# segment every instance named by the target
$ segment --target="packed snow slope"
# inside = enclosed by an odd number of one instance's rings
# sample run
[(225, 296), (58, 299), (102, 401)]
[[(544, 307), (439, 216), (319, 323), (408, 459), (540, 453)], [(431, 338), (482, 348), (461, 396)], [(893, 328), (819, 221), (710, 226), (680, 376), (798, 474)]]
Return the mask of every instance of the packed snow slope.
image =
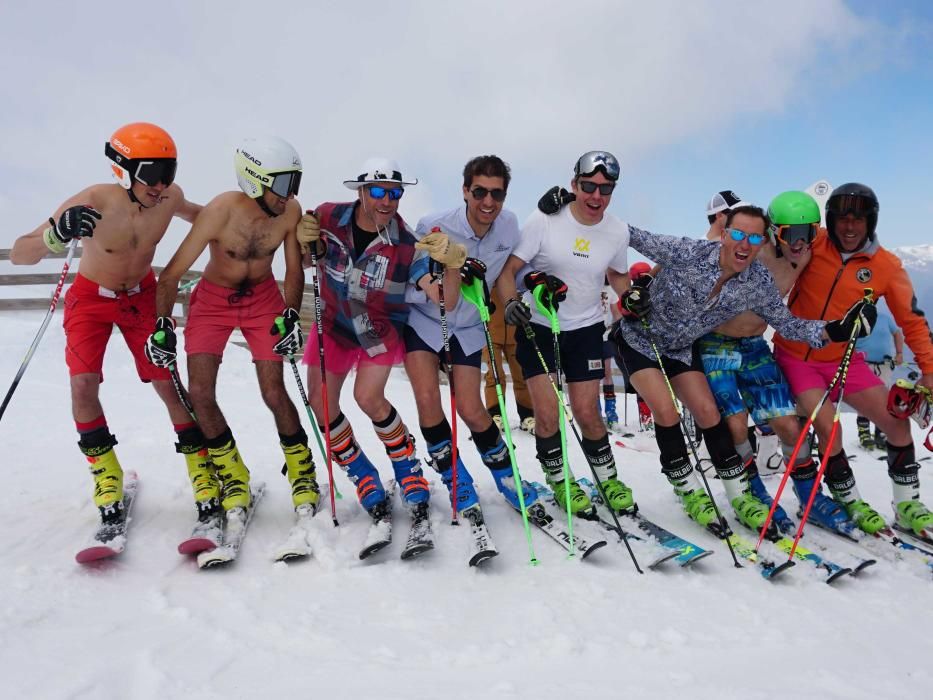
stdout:
[[(432, 472), (436, 550), (412, 562), (398, 560), (407, 518), (396, 508), (396, 543), (368, 562), (357, 559), (367, 522), (344, 475), (337, 475), (339, 528), (334, 529), (325, 510), (318, 519), (313, 558), (297, 564), (272, 564), (271, 555), (292, 524), (290, 500), (273, 422), (258, 393), (247, 351), (230, 345), (220, 373), (219, 399), (254, 478), (269, 484), (238, 561), (231, 568), (202, 571), (174, 549), (194, 522), (195, 513), (181, 457), (174, 452), (171, 426), (153, 390), (139, 383), (121, 337), (111, 338), (101, 396), (123, 466), (139, 471), (141, 482), (127, 549), (119, 558), (96, 566), (79, 566), (72, 558), (95, 525), (89, 474), (75, 443), (60, 319), (57, 315), (0, 425), (5, 459), (0, 505), (3, 544), (0, 550), (0, 673), (6, 698), (213, 698), (300, 697), (405, 699), (562, 698), (865, 698), (926, 697), (933, 681), (930, 664), (933, 581), (921, 567), (882, 561), (861, 575), (826, 586), (814, 570), (800, 564), (781, 580), (767, 583), (752, 566), (735, 569), (723, 545), (690, 525), (660, 474), (651, 439), (637, 435), (631, 442), (649, 451), (616, 450), (621, 470), (646, 515), (717, 553), (688, 571), (672, 565), (638, 576), (621, 545), (614, 541), (585, 561), (569, 560), (553, 542), (533, 531), (539, 565), (531, 568), (520, 518), (505, 505), (467, 440), (460, 448), (476, 479), (499, 555), (477, 570), (466, 566), (468, 528), (452, 528), (443, 486)], [(0, 376), (6, 389), (41, 321), (41, 313), (4, 313), (0, 341)], [(862, 452), (854, 465), (864, 495), (887, 514), (890, 491), (883, 463)], [(364, 416), (349, 400), (342, 406), (386, 480), (392, 472)], [(391, 378), (388, 394), (412, 429), (418, 429), (410, 387), (400, 371)], [(520, 432), (515, 438), (524, 475), (541, 480), (532, 437)], [(577, 475), (584, 475), (583, 458), (570, 440)], [(853, 425), (846, 424), (846, 447), (856, 454)], [(318, 457), (322, 483), (327, 471)]]

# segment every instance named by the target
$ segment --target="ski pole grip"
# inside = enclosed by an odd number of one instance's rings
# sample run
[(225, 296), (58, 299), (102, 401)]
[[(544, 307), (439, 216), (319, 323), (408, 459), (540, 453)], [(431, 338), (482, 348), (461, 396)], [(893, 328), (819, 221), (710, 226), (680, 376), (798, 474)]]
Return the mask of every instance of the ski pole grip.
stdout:
[(277, 316), (274, 323), (278, 330), (280, 335), (284, 337), (286, 335), (286, 331), (284, 319), (282, 316)]
[(163, 345), (165, 340), (165, 333), (163, 330), (159, 330), (153, 335), (154, 339), (159, 345)]

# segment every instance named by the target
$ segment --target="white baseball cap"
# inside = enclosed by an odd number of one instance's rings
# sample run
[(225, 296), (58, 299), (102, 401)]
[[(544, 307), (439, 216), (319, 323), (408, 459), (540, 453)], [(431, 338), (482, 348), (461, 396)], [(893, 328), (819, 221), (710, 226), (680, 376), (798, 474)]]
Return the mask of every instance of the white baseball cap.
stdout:
[(708, 216), (713, 216), (718, 213), (744, 206), (752, 206), (751, 204), (742, 200), (731, 190), (717, 192), (709, 201), (706, 212)]

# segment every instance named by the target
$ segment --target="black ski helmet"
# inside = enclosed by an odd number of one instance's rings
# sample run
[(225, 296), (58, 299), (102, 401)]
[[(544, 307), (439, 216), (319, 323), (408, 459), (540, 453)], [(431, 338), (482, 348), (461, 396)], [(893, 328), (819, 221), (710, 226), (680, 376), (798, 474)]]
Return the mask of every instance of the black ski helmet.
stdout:
[(835, 231), (836, 217), (840, 215), (844, 216), (848, 213), (852, 213), (867, 217), (867, 239), (874, 242), (879, 209), (879, 202), (873, 190), (868, 186), (858, 183), (846, 183), (834, 189), (826, 203), (826, 221), (828, 234), (835, 245), (841, 249), (840, 243)]

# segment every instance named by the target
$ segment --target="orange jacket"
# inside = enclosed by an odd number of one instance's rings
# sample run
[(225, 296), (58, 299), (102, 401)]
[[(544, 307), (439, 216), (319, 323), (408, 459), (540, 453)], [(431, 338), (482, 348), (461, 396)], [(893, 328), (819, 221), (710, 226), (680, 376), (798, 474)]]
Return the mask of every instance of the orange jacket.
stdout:
[[(902, 330), (908, 345), (914, 353), (917, 363), (924, 374), (933, 373), (933, 341), (928, 324), (922, 312), (917, 307), (912, 284), (898, 257), (885, 249), (875, 240), (866, 249), (854, 254), (845, 263), (838, 249), (822, 228), (812, 245), (812, 258), (799, 277), (790, 293), (788, 307), (794, 315), (806, 319), (832, 320), (841, 319), (847, 310), (863, 296), (866, 288), (873, 289), (875, 301), (883, 296), (897, 324)], [(804, 343), (788, 340), (775, 333), (774, 343), (797, 358), (828, 362), (841, 361), (845, 347), (845, 343), (830, 343), (823, 349), (814, 349)]]

